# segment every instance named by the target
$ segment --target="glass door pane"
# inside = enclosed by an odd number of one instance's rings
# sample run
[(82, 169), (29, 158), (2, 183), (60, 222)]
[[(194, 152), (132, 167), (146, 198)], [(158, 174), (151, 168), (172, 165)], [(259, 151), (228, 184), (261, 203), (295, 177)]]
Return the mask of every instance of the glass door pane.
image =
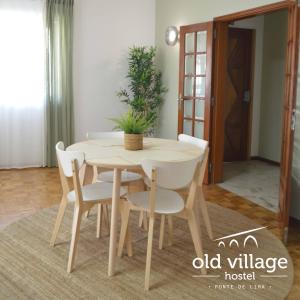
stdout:
[(196, 100), (195, 105), (195, 117), (199, 119), (203, 119), (204, 120), (205, 105), (205, 101), (203, 100)]
[(184, 100), (184, 117), (187, 118), (192, 118), (193, 116), (193, 100)]
[(204, 123), (202, 122), (198, 122), (196, 121), (195, 123), (194, 136), (198, 138), (203, 139), (204, 137)]
[(184, 82), (184, 96), (188, 97), (192, 97), (193, 95), (194, 78), (192, 77), (185, 77)]
[(185, 58), (185, 75), (194, 75), (194, 55), (192, 54), (190, 55), (186, 55)]
[(192, 122), (193, 121), (184, 119), (183, 124), (183, 133), (188, 135), (192, 135)]
[(197, 52), (206, 52), (206, 46), (207, 32), (205, 31), (199, 31), (201, 32), (197, 32)]
[(199, 97), (203, 97), (201, 98), (205, 97), (205, 77), (197, 77), (196, 80), (196, 95), (194, 96)]
[(185, 36), (185, 52), (187, 53), (194, 52), (194, 33), (187, 33)]
[(205, 75), (206, 71), (206, 54), (199, 54), (198, 56), (197, 54), (196, 61), (196, 75)]

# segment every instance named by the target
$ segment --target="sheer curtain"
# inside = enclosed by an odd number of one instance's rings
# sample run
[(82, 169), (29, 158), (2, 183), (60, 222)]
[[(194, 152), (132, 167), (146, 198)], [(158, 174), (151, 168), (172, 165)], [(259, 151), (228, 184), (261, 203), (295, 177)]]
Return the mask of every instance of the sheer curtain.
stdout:
[(45, 54), (44, 13), (44, 0), (0, 0), (0, 111), (0, 168), (39, 166), (45, 166)]

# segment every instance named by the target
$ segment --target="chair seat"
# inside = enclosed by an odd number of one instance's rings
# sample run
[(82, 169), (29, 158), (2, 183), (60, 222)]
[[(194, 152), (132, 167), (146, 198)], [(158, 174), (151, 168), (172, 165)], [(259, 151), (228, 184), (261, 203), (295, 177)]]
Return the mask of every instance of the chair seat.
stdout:
[[(178, 213), (184, 209), (184, 201), (180, 195), (177, 192), (170, 190), (159, 188), (158, 187), (156, 195), (156, 199), (155, 212), (161, 214), (174, 214)], [(150, 191), (142, 191), (144, 192), (139, 192), (127, 195), (127, 200), (137, 207), (140, 207), (146, 210), (149, 209), (149, 201)]]
[[(95, 183), (86, 185), (82, 187), (82, 193), (83, 201), (93, 201), (106, 200), (112, 198), (113, 183), (101, 182), (97, 182)], [(70, 192), (69, 192), (67, 197), (70, 202), (74, 202), (76, 199), (75, 191), (74, 190)], [(121, 187), (120, 192), (120, 196), (124, 196), (126, 193), (126, 189)]]
[[(123, 183), (135, 181), (140, 180), (144, 177), (138, 173), (126, 171), (122, 171), (121, 174), (121, 182)], [(105, 171), (107, 172), (102, 172), (98, 175), (97, 179), (98, 181), (109, 182), (113, 182), (114, 176), (114, 172), (112, 171)]]

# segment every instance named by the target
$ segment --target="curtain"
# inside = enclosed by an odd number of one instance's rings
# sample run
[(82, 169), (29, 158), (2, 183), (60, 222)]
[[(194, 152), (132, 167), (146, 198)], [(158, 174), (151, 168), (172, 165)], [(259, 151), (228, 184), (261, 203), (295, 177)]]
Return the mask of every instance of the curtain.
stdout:
[(46, 0), (46, 41), (47, 45), (46, 58), (46, 134), (47, 140), (46, 144), (47, 152), (47, 166), (52, 166), (56, 165), (55, 144), (59, 141), (63, 141), (66, 146), (70, 145), (73, 141), (74, 132), (73, 119), (73, 98), (72, 75), (72, 59), (73, 15), (73, 10), (74, 0)]
[(45, 165), (44, 145), (45, 145), (44, 123), (45, 119), (45, 50), (44, 27), (44, 1), (40, 0), (0, 0), (0, 96), (0, 168), (40, 166)]

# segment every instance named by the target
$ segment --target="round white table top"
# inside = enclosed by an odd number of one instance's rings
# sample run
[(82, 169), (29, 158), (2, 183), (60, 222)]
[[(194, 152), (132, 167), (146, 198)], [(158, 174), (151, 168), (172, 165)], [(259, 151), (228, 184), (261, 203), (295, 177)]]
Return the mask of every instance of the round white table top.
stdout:
[(183, 161), (193, 159), (202, 155), (203, 153), (197, 146), (182, 142), (179, 142), (175, 140), (152, 138), (144, 138), (144, 143), (143, 150), (133, 151), (125, 150), (123, 144), (123, 139), (114, 138), (112, 139), (89, 140), (73, 144), (67, 148), (67, 150), (80, 151), (84, 152), (86, 161), (87, 164), (101, 167), (118, 168), (122, 168), (126, 169), (131, 168), (140, 167), (141, 163), (144, 159), (150, 159), (162, 161)]

